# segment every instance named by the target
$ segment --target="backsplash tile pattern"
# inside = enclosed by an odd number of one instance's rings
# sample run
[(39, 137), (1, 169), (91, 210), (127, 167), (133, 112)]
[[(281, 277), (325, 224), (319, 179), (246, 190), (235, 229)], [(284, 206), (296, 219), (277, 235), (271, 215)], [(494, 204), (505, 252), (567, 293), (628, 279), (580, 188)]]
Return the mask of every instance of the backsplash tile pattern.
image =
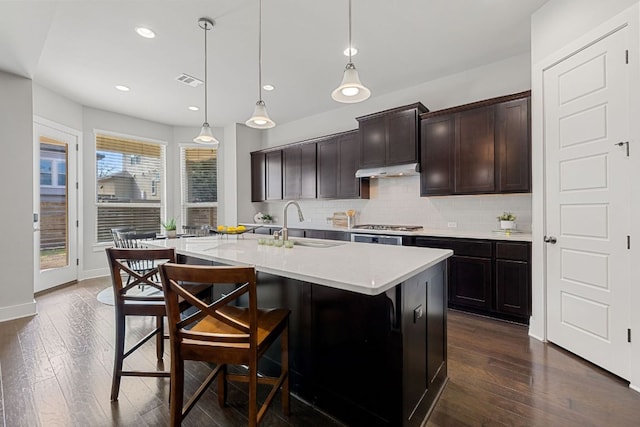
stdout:
[[(457, 222), (457, 230), (474, 231), (490, 231), (498, 228), (497, 216), (504, 211), (512, 211), (516, 216), (517, 230), (531, 232), (531, 194), (457, 196), (419, 197), (420, 187), (420, 180), (419, 176), (375, 179), (370, 182), (370, 200), (304, 200), (298, 201), (307, 220), (301, 225), (294, 208), (290, 208), (288, 222), (289, 226), (327, 225), (327, 220), (333, 213), (353, 209), (357, 211), (356, 223), (362, 224), (367, 223), (412, 225), (421, 225), (426, 228), (437, 229), (448, 229), (448, 223)], [(276, 223), (283, 223), (281, 218), (284, 201), (253, 203), (256, 211), (273, 214)], [(251, 218), (241, 219), (252, 222)]]

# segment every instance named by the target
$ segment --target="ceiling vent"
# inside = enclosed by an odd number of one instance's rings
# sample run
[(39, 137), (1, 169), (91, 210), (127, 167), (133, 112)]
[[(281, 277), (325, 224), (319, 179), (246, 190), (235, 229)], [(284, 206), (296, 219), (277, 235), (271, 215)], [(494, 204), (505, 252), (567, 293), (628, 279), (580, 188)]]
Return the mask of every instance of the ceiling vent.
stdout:
[(197, 87), (203, 84), (203, 81), (189, 75), (183, 73), (183, 74), (180, 75), (176, 77), (176, 80), (181, 82), (189, 86), (193, 87)]

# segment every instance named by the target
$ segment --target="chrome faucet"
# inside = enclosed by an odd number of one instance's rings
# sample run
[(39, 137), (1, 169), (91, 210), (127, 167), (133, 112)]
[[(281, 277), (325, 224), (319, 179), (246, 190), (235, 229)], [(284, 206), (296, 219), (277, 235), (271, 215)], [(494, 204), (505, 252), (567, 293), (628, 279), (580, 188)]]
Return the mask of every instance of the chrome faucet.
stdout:
[(287, 208), (292, 204), (296, 206), (298, 211), (299, 220), (300, 222), (304, 221), (304, 217), (301, 210), (300, 206), (297, 202), (292, 200), (286, 203), (283, 208), (283, 227), (281, 231), (282, 241), (288, 241), (287, 216)]

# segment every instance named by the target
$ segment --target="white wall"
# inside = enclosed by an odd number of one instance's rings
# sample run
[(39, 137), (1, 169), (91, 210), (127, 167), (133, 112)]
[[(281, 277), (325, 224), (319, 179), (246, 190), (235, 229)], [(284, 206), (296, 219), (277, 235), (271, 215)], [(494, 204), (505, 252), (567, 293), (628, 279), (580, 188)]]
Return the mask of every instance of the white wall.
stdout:
[(236, 124), (236, 151), (237, 159), (236, 164), (237, 218), (239, 220), (247, 221), (253, 218), (255, 208), (251, 202), (251, 165), (250, 152), (255, 151), (260, 149), (262, 145), (262, 140), (266, 133), (264, 130), (253, 129), (241, 124)]
[[(532, 195), (533, 261), (532, 279), (533, 287), (533, 313), (530, 333), (540, 338), (546, 337), (544, 245), (541, 238), (544, 234), (544, 177), (542, 99), (542, 70), (571, 52), (570, 44), (575, 50), (584, 44), (575, 42), (590, 33), (590, 39), (601, 36), (623, 22), (633, 22), (634, 27), (638, 26), (638, 0), (573, 0), (551, 0), (532, 15), (531, 25), (532, 33), (532, 84), (533, 191)], [(629, 325), (633, 332), (630, 363), (631, 369), (630, 381), (633, 388), (640, 392), (640, 344), (637, 336), (640, 329), (640, 313), (635, 308), (640, 300), (640, 288), (634, 283), (640, 272), (640, 261), (636, 247), (632, 246), (631, 276), (633, 281), (630, 285), (631, 316)], [(631, 64), (637, 71), (637, 60), (640, 56), (638, 28), (633, 28), (631, 33), (634, 39), (630, 41), (631, 57)], [(640, 182), (640, 157), (632, 156), (632, 182)], [(637, 219), (640, 206), (640, 195), (635, 190), (631, 196), (632, 217)], [(596, 30), (597, 27), (634, 5), (634, 9), (610, 26)], [(631, 123), (631, 144), (637, 143), (640, 127), (637, 121)], [(636, 236), (640, 235), (640, 221), (634, 220), (631, 226), (631, 235), (637, 240)], [(631, 93), (638, 93), (639, 77), (636, 72), (633, 76), (631, 86)], [(638, 106), (637, 97), (631, 97), (632, 106), (637, 112)]]
[(79, 131), (83, 130), (83, 111), (81, 105), (35, 83), (33, 85), (33, 105), (34, 115), (38, 116)]
[(33, 123), (32, 82), (28, 79), (5, 73), (0, 71), (0, 138), (0, 145), (5, 153), (3, 164), (0, 168), (0, 199), (2, 203), (0, 217), (5, 225), (3, 229), (3, 238), (5, 243), (0, 251), (0, 269), (2, 276), (0, 283), (0, 321), (36, 314), (33, 294), (34, 282), (33, 201)]
[(531, 16), (531, 62), (533, 65), (603, 22), (626, 9), (637, 2), (637, 0), (550, 0)]

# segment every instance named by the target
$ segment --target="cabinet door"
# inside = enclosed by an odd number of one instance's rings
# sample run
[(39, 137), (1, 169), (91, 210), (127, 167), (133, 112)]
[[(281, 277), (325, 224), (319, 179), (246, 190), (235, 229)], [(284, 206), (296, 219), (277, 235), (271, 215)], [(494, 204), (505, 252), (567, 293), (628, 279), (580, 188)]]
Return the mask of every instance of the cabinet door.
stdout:
[(259, 202), (265, 200), (266, 192), (266, 177), (265, 158), (265, 154), (261, 152), (257, 152), (255, 153), (251, 153), (251, 190), (252, 202)]
[(415, 109), (404, 111), (392, 114), (387, 117), (387, 151), (386, 164), (391, 165), (399, 164), (414, 163), (418, 161), (417, 150), (417, 136), (418, 132), (417, 125), (417, 113)]
[(454, 194), (454, 159), (455, 137), (455, 115), (446, 115), (423, 120), (421, 124), (421, 173), (420, 177), (421, 187), (421, 196)]
[(387, 129), (385, 117), (380, 117), (367, 120), (364, 120), (359, 123), (360, 155), (359, 168), (374, 167), (386, 164)]
[(293, 146), (282, 150), (283, 172), (283, 199), (299, 199), (301, 194), (301, 146)]
[(455, 192), (461, 194), (486, 193), (495, 192), (495, 174), (494, 167), (495, 163), (494, 152), (494, 106), (472, 110), (456, 114), (455, 163)]
[(496, 107), (496, 146), (498, 163), (497, 176), (497, 191), (505, 193), (514, 192), (530, 192), (531, 172), (531, 144), (529, 124), (529, 98), (500, 103)]
[(321, 142), (317, 142), (317, 184), (318, 198), (337, 198), (338, 168), (338, 145), (336, 140), (332, 138)]
[(338, 170), (338, 192), (337, 197), (342, 199), (357, 198), (360, 196), (360, 179), (355, 178), (355, 174), (358, 168), (358, 142), (357, 137), (358, 133), (354, 132), (340, 137), (338, 144), (339, 172)]
[(300, 146), (301, 160), (301, 183), (300, 198), (316, 198), (317, 191), (316, 188), (316, 143), (308, 143)]
[(497, 311), (501, 313), (513, 315), (525, 318), (530, 315), (530, 263), (521, 261), (496, 260), (496, 287)]
[(266, 200), (282, 200), (282, 151), (278, 150), (265, 153), (266, 171)]
[(453, 255), (450, 259), (450, 273), (449, 300), (451, 304), (482, 309), (490, 310), (492, 305), (491, 297), (492, 269), (492, 259)]

